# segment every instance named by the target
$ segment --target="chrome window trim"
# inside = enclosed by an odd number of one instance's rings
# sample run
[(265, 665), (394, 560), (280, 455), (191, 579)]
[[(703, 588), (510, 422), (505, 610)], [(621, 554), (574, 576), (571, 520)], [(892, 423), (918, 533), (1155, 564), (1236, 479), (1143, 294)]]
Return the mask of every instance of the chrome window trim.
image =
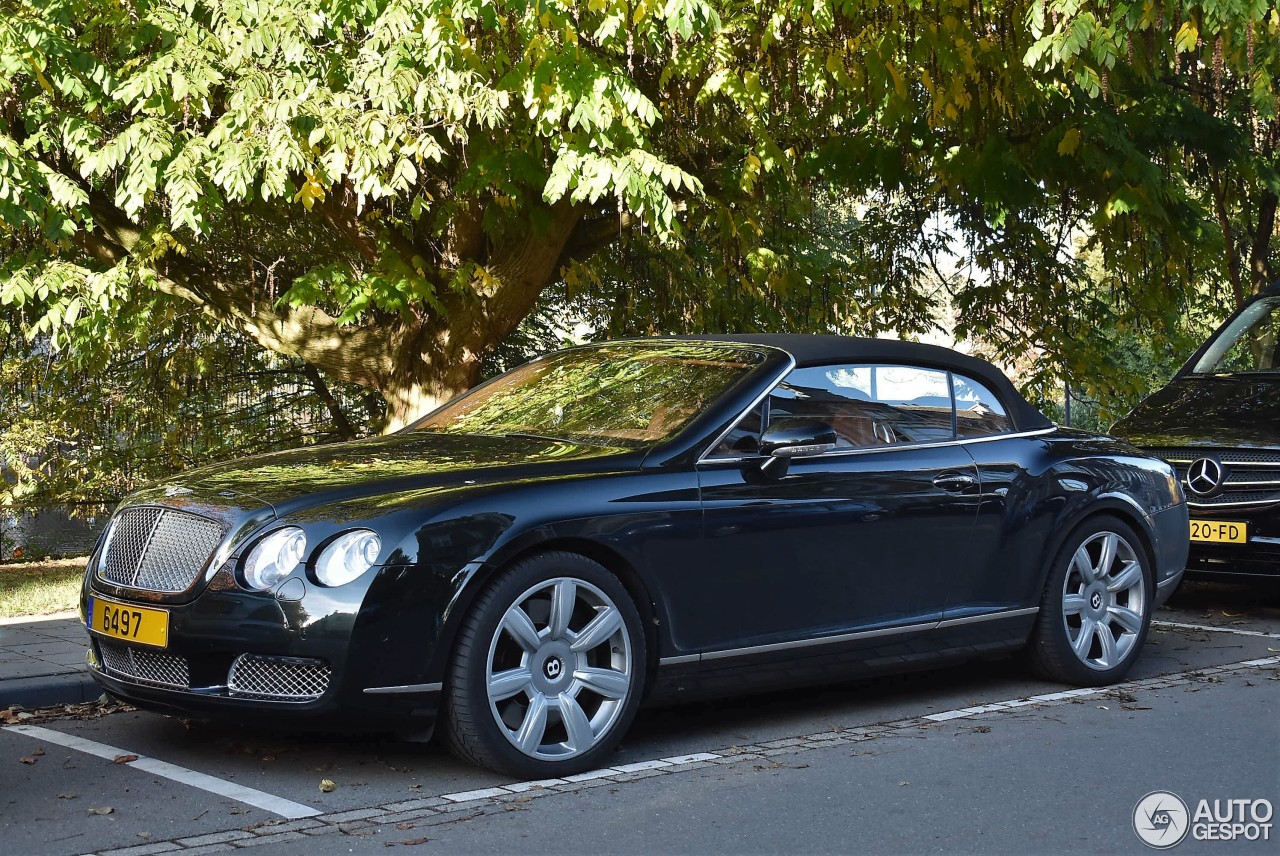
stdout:
[[(785, 354), (787, 358), (787, 362), (778, 375), (760, 394), (756, 396), (746, 408), (701, 452), (695, 465), (702, 463), (713, 450), (756, 408), (762, 403), (796, 366), (795, 356), (786, 351), (770, 347), (771, 350)], [(745, 460), (745, 458), (710, 458), (715, 461), (730, 460)]]
[[(974, 438), (956, 438), (945, 441), (859, 448), (855, 449), (836, 450), (818, 455), (802, 456), (809, 460), (818, 459), (840, 455), (861, 454), (890, 451), (948, 446), (987, 442), (1004, 439), (1032, 437), (1048, 434), (1058, 430), (1057, 424), (1049, 428), (1010, 432)], [(768, 397), (797, 365), (794, 356), (784, 351), (788, 357), (788, 365), (762, 394), (756, 397), (698, 457), (695, 466), (705, 463), (738, 463), (768, 457), (761, 455), (726, 457), (709, 457), (710, 453), (757, 407)], [(955, 403), (953, 383), (954, 372), (949, 368), (944, 370), (952, 387), (952, 413), (953, 431), (958, 430), (956, 423), (958, 417)], [(884, 363), (879, 365), (902, 365), (910, 367), (928, 368), (905, 363)], [(1008, 413), (1006, 403), (996, 395), (997, 399)]]
[[(925, 443), (902, 444), (837, 450), (818, 455), (805, 457), (804, 460), (815, 460), (837, 456), (858, 455), (973, 444), (991, 442), (999, 440), (1035, 437), (1050, 434), (1060, 430), (1056, 425), (1051, 427), (1026, 431), (1000, 434), (983, 437), (958, 439)], [(752, 460), (758, 460), (769, 456), (756, 455), (746, 456), (715, 458), (700, 458), (697, 463), (741, 463)]]
[(778, 651), (820, 646), (875, 637), (888, 636), (941, 629), (970, 624), (1033, 615), (1039, 612), (1039, 607), (1030, 607), (944, 620), (921, 623), (784, 642), (661, 658), (658, 666), (665, 666), (754, 655)]

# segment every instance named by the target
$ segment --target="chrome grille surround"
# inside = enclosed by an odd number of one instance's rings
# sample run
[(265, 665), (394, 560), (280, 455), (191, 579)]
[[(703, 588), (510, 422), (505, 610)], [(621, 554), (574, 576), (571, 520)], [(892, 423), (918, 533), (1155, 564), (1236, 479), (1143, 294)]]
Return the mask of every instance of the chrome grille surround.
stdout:
[(100, 579), (119, 586), (164, 593), (179, 593), (191, 587), (221, 541), (224, 533), (221, 525), (209, 519), (179, 510), (144, 506), (125, 510), (115, 515), (105, 540), (104, 554), (99, 564), (98, 575)]
[(245, 654), (237, 658), (231, 666), (228, 679), (228, 693), (234, 696), (267, 700), (302, 702), (318, 699), (328, 688), (332, 673), (331, 668), (321, 660), (301, 658), (273, 657)]
[[(1200, 447), (1177, 448), (1143, 448), (1144, 452), (1166, 460), (1173, 466), (1185, 491), (1189, 506), (1204, 508), (1262, 506), (1280, 502), (1280, 450)], [(1209, 496), (1198, 495), (1188, 488), (1188, 471), (1192, 464), (1202, 458), (1215, 459), (1221, 463), (1224, 475), (1218, 492)]]
[(99, 640), (98, 645), (102, 667), (108, 674), (142, 684), (185, 690), (190, 690), (189, 668), (187, 658)]

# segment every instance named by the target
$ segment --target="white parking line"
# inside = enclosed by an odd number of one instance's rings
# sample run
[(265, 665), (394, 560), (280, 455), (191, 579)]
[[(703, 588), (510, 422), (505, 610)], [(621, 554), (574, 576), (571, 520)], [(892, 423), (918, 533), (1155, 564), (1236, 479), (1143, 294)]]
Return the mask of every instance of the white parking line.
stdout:
[[(317, 809), (238, 784), (149, 757), (138, 755), (135, 760), (126, 762), (127, 766), (218, 795), (291, 819), (310, 817), (322, 814)], [(38, 726), (16, 725), (4, 729), (112, 761), (122, 756), (137, 755), (129, 750), (111, 746)]]
[(1237, 628), (1166, 621), (1152, 620), (1152, 626), (1188, 630), (1219, 632), (1245, 636), (1280, 639), (1280, 634), (1257, 631), (1247, 630)]

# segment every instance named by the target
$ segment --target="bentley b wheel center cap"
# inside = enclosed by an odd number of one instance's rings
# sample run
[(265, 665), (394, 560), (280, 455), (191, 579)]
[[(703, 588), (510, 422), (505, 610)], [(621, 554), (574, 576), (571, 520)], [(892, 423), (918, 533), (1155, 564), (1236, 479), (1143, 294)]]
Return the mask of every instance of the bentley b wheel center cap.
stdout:
[(564, 669), (563, 661), (558, 658), (553, 656), (548, 658), (545, 662), (543, 667), (544, 673), (548, 680), (555, 681), (562, 676)]

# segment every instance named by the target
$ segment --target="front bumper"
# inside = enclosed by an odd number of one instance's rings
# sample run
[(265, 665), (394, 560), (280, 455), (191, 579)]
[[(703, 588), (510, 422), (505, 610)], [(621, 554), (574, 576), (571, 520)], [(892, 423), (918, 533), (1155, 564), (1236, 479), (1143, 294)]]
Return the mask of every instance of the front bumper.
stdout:
[(1189, 545), (1188, 537), (1189, 525), (1188, 507), (1184, 504), (1179, 504), (1153, 514), (1151, 518), (1153, 541), (1153, 572), (1156, 585), (1155, 608), (1160, 608), (1182, 580), (1187, 561)]
[(1265, 579), (1280, 580), (1280, 506), (1272, 505), (1243, 510), (1206, 505), (1191, 508), (1191, 519), (1219, 522), (1240, 522), (1248, 526), (1248, 542), (1240, 544), (1191, 542), (1186, 575), (1199, 579)]
[[(169, 627), (164, 647), (138, 645), (88, 627), (90, 646), (87, 658), (91, 675), (107, 692), (138, 706), (175, 714), (245, 719), (319, 728), (357, 726), (420, 733), (429, 728), (438, 710), (441, 686), (427, 668), (435, 641), (427, 593), (405, 581), (409, 574), (404, 567), (376, 571), (348, 585), (330, 589), (310, 584), (278, 587), (274, 593), (240, 589), (229, 570), (219, 570), (199, 594), (185, 604), (137, 600), (137, 605), (164, 611)], [(103, 594), (87, 581), (82, 597), (81, 615), (91, 615), (94, 598), (129, 604), (131, 598), (116, 590)]]

